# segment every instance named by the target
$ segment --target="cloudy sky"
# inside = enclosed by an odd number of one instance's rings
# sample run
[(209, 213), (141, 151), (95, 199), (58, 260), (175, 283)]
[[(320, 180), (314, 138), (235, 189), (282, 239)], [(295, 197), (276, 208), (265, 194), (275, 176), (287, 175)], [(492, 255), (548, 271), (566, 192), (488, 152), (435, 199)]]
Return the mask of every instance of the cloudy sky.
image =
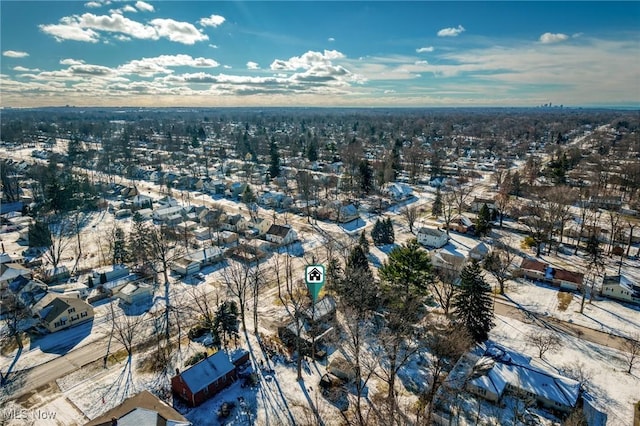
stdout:
[(387, 2), (373, 1), (341, 2), (290, 1), (286, 2), (138, 1), (97, 0), (82, 2), (0, 1), (0, 105), (16, 107), (55, 105), (108, 106), (535, 106), (550, 102), (570, 106), (640, 106), (640, 2)]

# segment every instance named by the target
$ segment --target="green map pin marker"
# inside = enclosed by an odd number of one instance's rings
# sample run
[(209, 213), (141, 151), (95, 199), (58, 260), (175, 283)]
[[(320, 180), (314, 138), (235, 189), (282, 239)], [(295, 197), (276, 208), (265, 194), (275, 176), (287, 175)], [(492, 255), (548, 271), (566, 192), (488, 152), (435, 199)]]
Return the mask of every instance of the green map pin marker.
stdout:
[(314, 303), (317, 301), (317, 297), (325, 282), (325, 270), (324, 265), (308, 265), (305, 270), (305, 281), (311, 295)]

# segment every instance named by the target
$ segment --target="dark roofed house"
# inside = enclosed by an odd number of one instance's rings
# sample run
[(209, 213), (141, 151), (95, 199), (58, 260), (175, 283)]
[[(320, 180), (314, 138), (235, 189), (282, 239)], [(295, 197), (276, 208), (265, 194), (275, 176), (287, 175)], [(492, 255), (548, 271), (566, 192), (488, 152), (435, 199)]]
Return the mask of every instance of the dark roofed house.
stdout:
[(172, 377), (171, 382), (172, 389), (174, 393), (192, 407), (198, 406), (208, 399), (212, 397), (231, 384), (237, 377), (237, 368), (231, 361), (226, 352), (221, 350), (213, 355), (209, 356), (182, 372), (177, 372), (176, 376)]
[(296, 240), (297, 236), (295, 232), (290, 226), (286, 225), (280, 225), (272, 224), (265, 235), (266, 240), (273, 243), (280, 245), (286, 245), (291, 243)]
[(535, 259), (524, 258), (520, 266), (520, 270), (524, 278), (532, 280), (544, 280), (548, 264), (539, 261)]
[(122, 403), (106, 412), (100, 416), (85, 424), (85, 426), (109, 426), (113, 425), (122, 426), (144, 426), (148, 425), (159, 426), (189, 426), (192, 424), (187, 419), (166, 403), (148, 391), (145, 390), (132, 397), (126, 399)]
[(567, 270), (554, 268), (553, 279), (553, 283), (563, 289), (578, 290), (582, 288), (584, 274)]

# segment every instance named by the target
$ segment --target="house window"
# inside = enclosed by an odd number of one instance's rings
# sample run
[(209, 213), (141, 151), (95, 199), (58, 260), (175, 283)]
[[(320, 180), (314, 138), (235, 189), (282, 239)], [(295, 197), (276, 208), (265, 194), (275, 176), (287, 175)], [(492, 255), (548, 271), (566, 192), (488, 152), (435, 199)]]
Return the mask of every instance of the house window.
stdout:
[(209, 391), (209, 387), (208, 386), (204, 388), (204, 395), (208, 395)]
[(81, 317), (86, 317), (88, 315), (86, 311), (84, 312), (82, 312), (80, 316)]
[(74, 315), (76, 316), (72, 316), (70, 319), (70, 321), (74, 321), (78, 319), (79, 319), (79, 315)]
[(75, 312), (75, 308), (70, 308), (69, 310), (68, 308), (68, 313), (70, 314), (74, 312)]
[(61, 323), (59, 322), (55, 322), (54, 324), (54, 328), (57, 328), (61, 326)]

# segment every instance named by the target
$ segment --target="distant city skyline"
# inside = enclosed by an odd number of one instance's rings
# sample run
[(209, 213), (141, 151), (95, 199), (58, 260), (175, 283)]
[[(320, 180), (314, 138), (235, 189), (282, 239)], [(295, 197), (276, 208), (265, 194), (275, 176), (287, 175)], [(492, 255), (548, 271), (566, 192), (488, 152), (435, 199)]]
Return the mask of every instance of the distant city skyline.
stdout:
[(0, 1), (0, 105), (4, 107), (71, 106), (222, 107), (232, 106), (395, 107), (536, 106), (540, 105), (640, 107), (640, 2), (384, 2), (372, 1), (338, 2), (287, 1), (213, 2), (208, 1), (162, 2), (96, 0), (85, 2)]

